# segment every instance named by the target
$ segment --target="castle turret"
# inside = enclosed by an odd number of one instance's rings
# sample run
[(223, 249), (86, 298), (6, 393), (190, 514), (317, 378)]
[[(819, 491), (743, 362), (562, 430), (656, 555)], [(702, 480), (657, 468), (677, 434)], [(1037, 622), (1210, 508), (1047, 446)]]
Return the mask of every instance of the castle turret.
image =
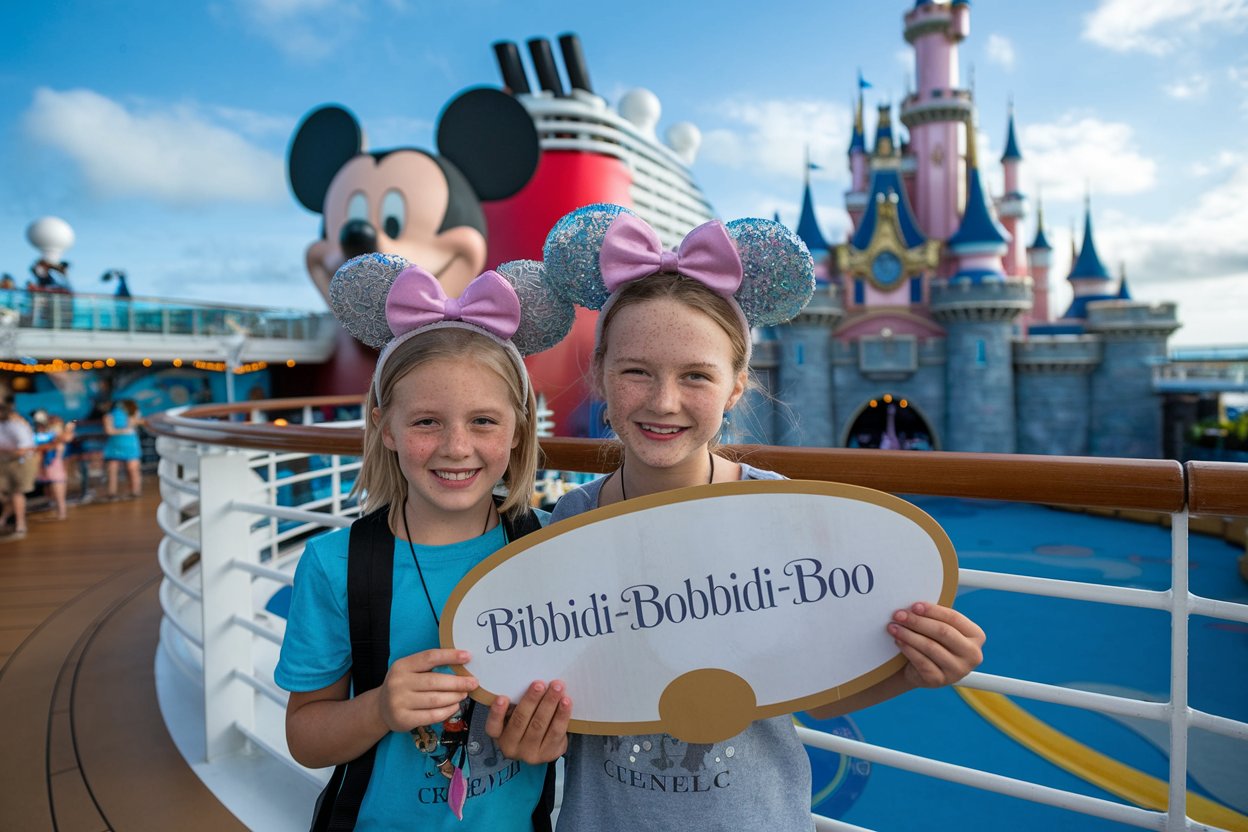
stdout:
[(1071, 270), (1067, 278), (1071, 285), (1073, 294), (1071, 305), (1062, 317), (1067, 322), (1084, 320), (1087, 316), (1087, 305), (1094, 301), (1114, 299), (1112, 277), (1102, 262), (1097, 251), (1093, 234), (1092, 218), (1089, 199), (1085, 199), (1085, 222), (1083, 239), (1078, 254), (1074, 256)]
[(1001, 259), (1013, 238), (992, 213), (988, 204), (979, 169), (973, 121), (968, 129), (967, 163), (968, 167), (967, 198), (965, 209), (957, 230), (948, 240), (947, 249), (955, 257), (958, 270), (950, 282), (999, 282), (1005, 279)]
[(958, 270), (954, 276), (931, 284), (931, 313), (946, 328), (947, 450), (1010, 453), (1016, 451), (1015, 402), (1012, 343), (1014, 320), (1032, 306), (1029, 281), (1007, 280), (1001, 269), (1001, 257), (1008, 245), (1009, 235), (991, 214), (980, 177), (972, 123), (968, 128), (968, 164), (967, 205), (959, 226), (948, 242), (948, 250), (955, 257)]
[(864, 84), (860, 73), (858, 95), (854, 110), (854, 123), (848, 155), (851, 178), (850, 188), (846, 193), (846, 209), (854, 226), (859, 223), (866, 208), (868, 177), (868, 159), (865, 142), (865, 134), (863, 114), (863, 97), (862, 88)]
[(944, 241), (958, 228), (960, 184), (959, 135), (970, 116), (972, 103), (970, 91), (959, 88), (958, 45), (969, 33), (969, 6), (965, 3), (950, 3), (921, 0), (905, 16), (905, 37), (915, 50), (917, 89), (902, 101), (900, 119), (909, 131), (911, 151), (916, 163), (915, 210), (920, 226), (928, 237)]
[(1010, 103), (1006, 147), (1001, 159), (1004, 177), (1004, 192), (997, 203), (997, 213), (1004, 228), (1009, 232), (1011, 239), (1003, 263), (1005, 273), (1010, 276), (1020, 276), (1026, 274), (1025, 254), (1020, 232), (1022, 219), (1025, 214), (1025, 197), (1020, 188), (1019, 170), (1022, 159), (1016, 136), (1013, 107)]
[(877, 124), (875, 141), (873, 146), (872, 161), (892, 159), (897, 156), (897, 147), (894, 137), (891, 118), (891, 104), (882, 104), (877, 106)]
[(815, 262), (816, 278), (826, 282), (828, 274), (828, 258), (830, 248), (819, 227), (816, 214), (810, 180), (811, 165), (808, 156), (805, 165), (803, 201), (796, 231), (799, 238), (805, 243)]
[(1116, 298), (1120, 300), (1133, 300), (1128, 285), (1125, 262), (1120, 265), (1120, 274), (1119, 289)]
[(1028, 269), (1032, 280), (1033, 296), (1033, 308), (1027, 316), (1028, 325), (1036, 323), (1047, 323), (1053, 319), (1049, 308), (1050, 278), (1050, 270), (1052, 262), (1052, 248), (1047, 239), (1044, 229), (1042, 205), (1038, 204), (1037, 211), (1037, 228), (1035, 238), (1027, 250)]

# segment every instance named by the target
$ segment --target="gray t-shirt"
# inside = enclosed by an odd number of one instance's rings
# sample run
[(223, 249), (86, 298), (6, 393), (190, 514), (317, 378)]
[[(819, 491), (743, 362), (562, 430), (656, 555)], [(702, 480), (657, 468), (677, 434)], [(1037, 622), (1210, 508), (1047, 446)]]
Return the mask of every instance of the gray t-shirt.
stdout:
[[(613, 737), (570, 734), (563, 799), (558, 821), (557, 832), (619, 832), (639, 830), (670, 830), (708, 832), (764, 829), (785, 832), (814, 829), (810, 808), (811, 778), (810, 763), (789, 716), (754, 721), (744, 732), (724, 742), (712, 744), (687, 744), (665, 734)], [(604, 477), (562, 496), (552, 514), (552, 523), (597, 507)], [(780, 475), (741, 464), (741, 479), (784, 479)]]

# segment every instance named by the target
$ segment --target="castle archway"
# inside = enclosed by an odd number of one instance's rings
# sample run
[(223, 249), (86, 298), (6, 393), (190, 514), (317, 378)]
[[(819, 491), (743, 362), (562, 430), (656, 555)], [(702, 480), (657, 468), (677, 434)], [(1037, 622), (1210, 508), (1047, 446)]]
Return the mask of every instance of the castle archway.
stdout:
[(938, 439), (920, 409), (907, 399), (888, 391), (864, 403), (851, 420), (842, 442), (845, 447), (914, 450), (939, 450)]

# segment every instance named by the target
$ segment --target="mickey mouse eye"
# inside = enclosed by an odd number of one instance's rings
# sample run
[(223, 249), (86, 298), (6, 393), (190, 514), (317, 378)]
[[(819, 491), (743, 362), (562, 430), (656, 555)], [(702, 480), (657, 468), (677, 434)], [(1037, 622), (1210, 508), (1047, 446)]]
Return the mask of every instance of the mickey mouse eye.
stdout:
[(347, 217), (348, 221), (353, 220), (369, 221), (368, 201), (366, 195), (361, 192), (356, 192), (351, 197), (348, 203), (347, 212)]
[(392, 239), (399, 238), (404, 228), (406, 216), (406, 205), (402, 193), (397, 190), (391, 189), (384, 194), (381, 207), (382, 227), (385, 234)]

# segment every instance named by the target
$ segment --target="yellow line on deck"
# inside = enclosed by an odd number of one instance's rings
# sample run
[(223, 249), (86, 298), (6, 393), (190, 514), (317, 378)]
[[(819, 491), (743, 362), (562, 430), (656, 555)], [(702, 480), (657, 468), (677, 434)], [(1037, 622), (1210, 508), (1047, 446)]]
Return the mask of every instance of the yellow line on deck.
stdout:
[[(1011, 738), (1057, 766), (1107, 791), (1146, 809), (1165, 811), (1168, 804), (1168, 787), (1166, 782), (1122, 763), (1097, 751), (1058, 731), (1035, 717), (1001, 694), (969, 689), (955, 688), (958, 694), (982, 717)], [(1187, 810), (1189, 817), (1201, 823), (1237, 832), (1248, 832), (1248, 817), (1209, 799), (1188, 791), (1187, 796)]]

